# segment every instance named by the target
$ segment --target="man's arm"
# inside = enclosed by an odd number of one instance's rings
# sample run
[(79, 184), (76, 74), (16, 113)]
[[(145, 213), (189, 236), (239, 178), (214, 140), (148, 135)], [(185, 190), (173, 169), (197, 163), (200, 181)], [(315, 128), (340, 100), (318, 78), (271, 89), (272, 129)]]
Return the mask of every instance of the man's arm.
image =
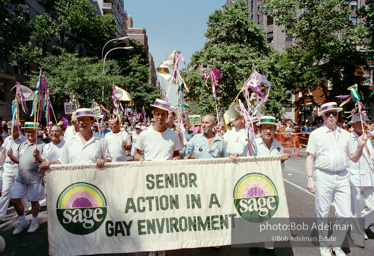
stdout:
[(9, 157), (13, 162), (18, 164), (19, 163), (19, 159), (13, 155), (13, 151), (11, 148), (7, 153), (7, 154)]
[(178, 150), (176, 151), (174, 151), (173, 156), (173, 160), (177, 160), (181, 159), (180, 155)]
[(137, 161), (143, 162), (144, 160), (141, 155), (142, 151), (141, 150), (136, 148), (136, 151), (134, 156), (134, 160)]
[(3, 149), (0, 153), (0, 162), (1, 164), (4, 160), (6, 156), (5, 154), (6, 154), (5, 148), (3, 148)]
[(313, 175), (314, 163), (314, 155), (310, 153), (307, 153), (306, 162), (306, 166), (307, 180), (308, 178), (307, 184), (307, 188), (310, 193), (315, 194), (316, 188), (314, 179)]
[(349, 155), (350, 160), (354, 162), (358, 162), (362, 154), (363, 150), (364, 147), (367, 141), (367, 137), (366, 133), (365, 133), (361, 135), (358, 140), (358, 145), (356, 151), (352, 154)]

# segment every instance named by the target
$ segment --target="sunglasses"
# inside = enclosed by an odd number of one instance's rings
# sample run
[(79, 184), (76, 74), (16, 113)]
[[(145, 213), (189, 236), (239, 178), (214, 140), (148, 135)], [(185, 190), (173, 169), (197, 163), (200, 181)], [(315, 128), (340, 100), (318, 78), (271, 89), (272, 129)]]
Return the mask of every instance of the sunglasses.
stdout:
[(326, 112), (325, 115), (326, 117), (330, 117), (331, 113), (335, 118), (338, 114), (337, 112)]

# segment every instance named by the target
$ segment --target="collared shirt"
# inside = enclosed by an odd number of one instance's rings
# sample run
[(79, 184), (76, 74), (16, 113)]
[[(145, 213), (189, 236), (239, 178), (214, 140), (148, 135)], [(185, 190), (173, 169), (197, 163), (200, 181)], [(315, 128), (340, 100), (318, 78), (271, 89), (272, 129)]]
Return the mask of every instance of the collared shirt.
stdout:
[(122, 146), (122, 142), (125, 142), (127, 146), (131, 145), (131, 139), (128, 133), (124, 131), (121, 131), (117, 133), (110, 132), (105, 135), (105, 140), (107, 143), (108, 148), (113, 162), (123, 162), (127, 160), (126, 157), (127, 152), (126, 151), (124, 147)]
[[(261, 138), (259, 138), (255, 139), (255, 141), (257, 149), (257, 156), (266, 156), (277, 155), (281, 155), (284, 153), (282, 144), (276, 140), (274, 139), (272, 139), (272, 143), (270, 149), (269, 149), (261, 137)], [(285, 167), (285, 163), (284, 163), (281, 164), (283, 170)]]
[(314, 168), (331, 172), (338, 172), (343, 171), (347, 169), (349, 164), (349, 155), (354, 153), (356, 149), (354, 143), (353, 138), (350, 133), (338, 127), (337, 126), (335, 131), (336, 137), (334, 137), (334, 132), (324, 125), (310, 133), (309, 139), (308, 141), (307, 152), (314, 155)]
[[(368, 146), (363, 148), (363, 152), (358, 162), (351, 161), (348, 169), (350, 172), (350, 180), (353, 185), (360, 187), (370, 187), (374, 186), (373, 160), (374, 158), (374, 145), (372, 139), (369, 137), (365, 145)], [(356, 132), (353, 131), (351, 134), (354, 140), (355, 147), (357, 147), (359, 137)]]
[(18, 164), (14, 163), (9, 157), (7, 154), (7, 153), (12, 147), (13, 154), (17, 159), (18, 157), (18, 149), (20, 145), (21, 144), (27, 140), (25, 136), (21, 134), (19, 137), (12, 142), (12, 138), (13, 137), (9, 136), (4, 140), (3, 146), (5, 150), (4, 153), (6, 157), (5, 156), (4, 170), (6, 170), (14, 172), (18, 171)]
[(16, 179), (17, 182), (24, 184), (33, 184), (42, 182), (43, 171), (39, 169), (39, 163), (37, 159), (33, 157), (33, 152), (35, 148), (35, 143), (37, 143), (36, 147), (42, 155), (45, 143), (39, 140), (33, 143), (29, 143), (27, 140), (21, 144), (18, 149), (19, 160), (18, 169), (18, 173)]
[(65, 141), (60, 141), (60, 143), (56, 145), (52, 142), (49, 143), (45, 145), (43, 149), (43, 153), (41, 155), (42, 158), (50, 162), (53, 162), (60, 159), (62, 156), (63, 148), (65, 144)]
[(247, 156), (248, 154), (248, 142), (246, 130), (245, 128), (241, 129), (236, 129), (234, 126), (231, 131), (227, 131), (224, 135), (223, 137), (225, 142), (226, 142), (228, 155), (234, 154), (238, 154), (240, 156)]
[(222, 138), (220, 137), (216, 134), (213, 142), (211, 148), (209, 148), (209, 146), (207, 138), (204, 133), (200, 133), (191, 138), (191, 140), (187, 143), (186, 148), (184, 155), (190, 155), (194, 152), (194, 158), (197, 159), (218, 158), (227, 157), (227, 153), (226, 146)]
[(64, 146), (62, 156), (59, 160), (60, 162), (65, 164), (76, 163), (95, 163), (99, 159), (112, 159), (109, 152), (106, 141), (103, 138), (96, 136), (93, 132), (91, 137), (84, 146), (80, 137), (78, 132), (77, 134), (67, 141)]
[(75, 130), (75, 129), (74, 125), (67, 127), (67, 129), (65, 131), (64, 135), (64, 139), (65, 141), (71, 138), (75, 135), (77, 134)]

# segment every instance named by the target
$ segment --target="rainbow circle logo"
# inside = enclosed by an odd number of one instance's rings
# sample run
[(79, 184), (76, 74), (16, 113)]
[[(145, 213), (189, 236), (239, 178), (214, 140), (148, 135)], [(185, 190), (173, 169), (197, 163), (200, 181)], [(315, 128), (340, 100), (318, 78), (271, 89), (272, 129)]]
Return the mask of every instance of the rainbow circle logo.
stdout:
[(68, 232), (79, 235), (85, 235), (93, 232), (97, 230), (105, 220), (107, 213), (107, 205), (105, 197), (99, 188), (91, 184), (83, 182), (75, 183), (65, 188), (60, 195), (57, 201), (56, 211), (59, 222), (64, 228)]
[(240, 216), (251, 222), (261, 222), (271, 218), (276, 212), (278, 208), (279, 202), (279, 198), (277, 190), (274, 184), (269, 177), (260, 173), (251, 173), (243, 176), (239, 180), (235, 186), (233, 195), (235, 208), (236, 208)]

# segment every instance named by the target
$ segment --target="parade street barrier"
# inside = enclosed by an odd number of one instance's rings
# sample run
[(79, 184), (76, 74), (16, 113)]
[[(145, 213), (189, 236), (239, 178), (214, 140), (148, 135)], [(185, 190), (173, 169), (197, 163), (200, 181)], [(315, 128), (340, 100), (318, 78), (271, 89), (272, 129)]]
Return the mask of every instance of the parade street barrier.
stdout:
[[(273, 218), (288, 218), (289, 214), (283, 181), (282, 172), (279, 155), (270, 157), (243, 157), (234, 162), (228, 159), (194, 160), (113, 163), (106, 164), (105, 168), (99, 169), (94, 164), (52, 165), (46, 174), (49, 251), (51, 255), (78, 255), (168, 250), (184, 248), (192, 248), (231, 245), (232, 218), (250, 218), (259, 222)], [(248, 230), (248, 234), (244, 240), (248, 242), (260, 242), (257, 235)]]
[(287, 153), (295, 157), (301, 157), (301, 146), (306, 147), (308, 142), (309, 134), (310, 133), (275, 133), (274, 138), (282, 144), (284, 151), (284, 153)]

